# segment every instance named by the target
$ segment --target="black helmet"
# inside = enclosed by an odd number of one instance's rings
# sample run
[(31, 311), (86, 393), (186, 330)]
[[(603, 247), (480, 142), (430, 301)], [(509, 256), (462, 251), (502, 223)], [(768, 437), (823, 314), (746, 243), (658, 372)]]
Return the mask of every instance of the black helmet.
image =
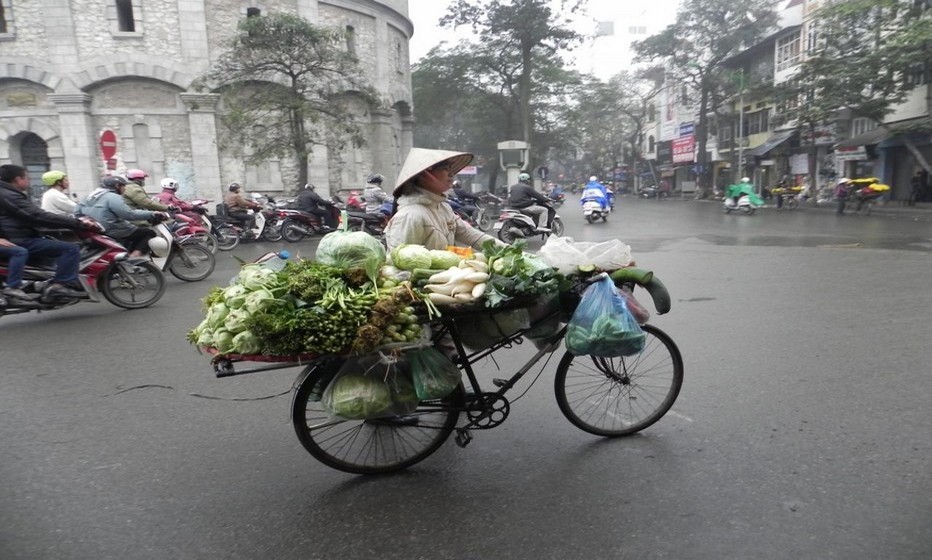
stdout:
[(366, 183), (371, 184), (375, 184), (380, 186), (385, 179), (383, 175), (379, 174), (370, 174), (366, 179)]
[(118, 176), (109, 176), (102, 179), (100, 183), (101, 187), (112, 191), (116, 191), (120, 188), (128, 184), (126, 179), (122, 177)]
[(234, 192), (239, 190), (240, 189), (240, 185), (238, 183), (234, 182), (229, 184), (228, 189), (229, 191)]

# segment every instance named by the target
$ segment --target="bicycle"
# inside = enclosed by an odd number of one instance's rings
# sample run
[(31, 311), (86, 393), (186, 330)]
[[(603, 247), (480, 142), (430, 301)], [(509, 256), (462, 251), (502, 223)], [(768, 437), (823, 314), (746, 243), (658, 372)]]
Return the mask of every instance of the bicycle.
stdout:
[[(461, 339), (457, 323), (469, 314), (445, 315), (432, 322), (433, 342), (446, 338), (452, 341), (459, 357), (457, 364), (465, 375), (465, 381), (444, 398), (420, 402), (414, 412), (408, 415), (360, 420), (351, 420), (335, 417), (324, 408), (321, 397), (327, 385), (335, 376), (343, 361), (340, 357), (313, 358), (237, 371), (228, 357), (214, 361), (215, 375), (223, 377), (286, 367), (303, 366), (293, 385), (292, 422), (299, 441), (314, 458), (331, 468), (355, 474), (379, 474), (401, 470), (422, 461), (440, 448), (452, 434), (459, 447), (466, 447), (472, 439), (471, 431), (490, 429), (501, 425), (511, 413), (511, 401), (505, 396), (539, 361), (560, 348), (567, 326), (540, 342), (539, 350), (508, 379), (493, 379), (496, 391), (483, 391), (472, 365), (497, 351), (523, 342), (529, 332), (547, 321), (566, 320), (579, 302), (579, 293), (561, 294), (561, 306), (528, 326), (502, 338), (485, 349), (468, 352)], [(572, 424), (586, 432), (603, 437), (620, 437), (636, 433), (659, 421), (673, 405), (682, 386), (684, 366), (679, 349), (670, 336), (655, 326), (643, 324), (647, 339), (642, 351), (630, 357), (602, 358), (565, 353), (559, 363), (554, 380), (554, 391), (560, 411)], [(651, 293), (659, 313), (668, 311), (657, 297)]]

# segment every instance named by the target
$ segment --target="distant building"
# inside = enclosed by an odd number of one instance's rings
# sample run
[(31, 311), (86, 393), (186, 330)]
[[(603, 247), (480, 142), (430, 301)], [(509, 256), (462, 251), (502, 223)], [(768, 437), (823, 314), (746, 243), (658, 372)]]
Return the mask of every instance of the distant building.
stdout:
[(413, 123), (408, 41), (413, 31), (406, 0), (182, 0), (163, 2), (127, 0), (0, 0), (0, 158), (0, 162), (25, 165), (38, 186), (38, 176), (50, 167), (68, 172), (74, 192), (81, 194), (93, 189), (102, 175), (141, 167), (155, 180), (170, 176), (182, 182), (181, 196), (219, 198), (221, 186), (233, 181), (243, 183), (248, 191), (292, 191), (297, 175), (294, 162), (281, 159), (250, 166), (217, 146), (219, 95), (192, 91), (191, 84), (221, 53), (221, 44), (235, 32), (237, 23), (243, 17), (281, 11), (296, 14), (317, 25), (338, 27), (348, 33), (346, 48), (354, 50), (366, 75), (382, 97), (382, 106), (361, 108), (359, 117), (368, 125), (367, 144), (360, 148), (348, 147), (340, 154), (328, 154), (326, 148), (314, 149), (308, 175), (316, 185), (333, 188), (361, 185), (367, 173), (377, 171), (392, 180), (412, 142)]

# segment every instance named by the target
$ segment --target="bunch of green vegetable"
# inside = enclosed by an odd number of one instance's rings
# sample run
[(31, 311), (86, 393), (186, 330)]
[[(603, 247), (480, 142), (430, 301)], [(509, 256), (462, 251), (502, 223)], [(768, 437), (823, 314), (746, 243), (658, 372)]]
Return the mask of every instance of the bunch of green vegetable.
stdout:
[(482, 246), (491, 275), (485, 293), (486, 307), (499, 307), (516, 298), (526, 298), (531, 299), (560, 292), (569, 288), (569, 283), (566, 278), (535, 255), (525, 252), (526, 243), (522, 239), (510, 246), (500, 246), (489, 240)]

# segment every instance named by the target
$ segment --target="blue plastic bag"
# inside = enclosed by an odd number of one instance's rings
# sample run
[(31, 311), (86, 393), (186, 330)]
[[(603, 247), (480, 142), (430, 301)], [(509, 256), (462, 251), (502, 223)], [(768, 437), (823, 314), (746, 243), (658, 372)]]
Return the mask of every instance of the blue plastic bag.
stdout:
[(602, 279), (596, 282), (586, 289), (568, 325), (565, 342), (568, 351), (575, 355), (589, 355), (601, 357), (613, 357), (630, 356), (643, 350), (646, 335), (628, 308), (624, 297), (618, 290), (609, 276), (605, 275)]

